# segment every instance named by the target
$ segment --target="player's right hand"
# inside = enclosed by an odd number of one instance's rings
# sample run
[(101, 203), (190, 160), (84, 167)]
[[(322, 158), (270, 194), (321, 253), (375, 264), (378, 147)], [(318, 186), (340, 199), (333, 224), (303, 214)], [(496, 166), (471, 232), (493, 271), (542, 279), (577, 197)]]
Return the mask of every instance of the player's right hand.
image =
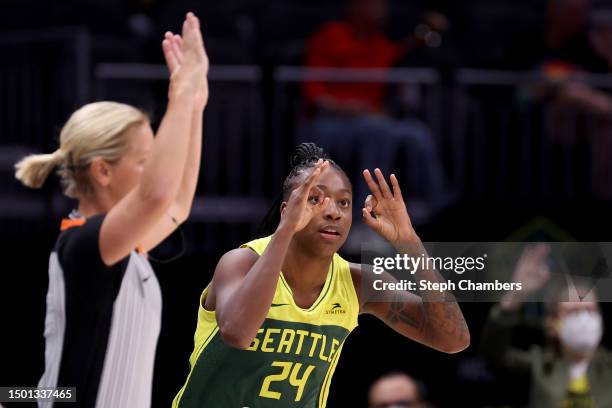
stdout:
[(299, 231), (305, 227), (315, 216), (319, 214), (326, 208), (329, 203), (330, 198), (325, 196), (320, 189), (316, 187), (316, 183), (325, 168), (329, 167), (329, 162), (319, 159), (314, 168), (303, 183), (293, 190), (281, 211), (281, 221), (278, 228), (286, 228), (294, 233)]

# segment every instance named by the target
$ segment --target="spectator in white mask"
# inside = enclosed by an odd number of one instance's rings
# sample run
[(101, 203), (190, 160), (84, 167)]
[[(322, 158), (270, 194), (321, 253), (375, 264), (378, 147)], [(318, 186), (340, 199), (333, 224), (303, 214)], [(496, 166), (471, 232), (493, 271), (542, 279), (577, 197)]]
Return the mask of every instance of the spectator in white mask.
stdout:
[[(564, 285), (558, 286), (551, 284), (547, 259), (550, 249), (545, 244), (525, 248), (514, 271), (513, 280), (522, 284), (523, 290), (507, 292), (500, 303), (492, 308), (488, 321), (483, 331), (481, 347), (484, 355), (493, 366), (507, 369), (530, 378), (529, 407), (582, 408), (612, 407), (612, 353), (600, 346), (603, 333), (603, 320), (594, 288), (567, 280)], [(546, 339), (546, 345), (532, 345), (527, 351), (512, 346), (512, 333), (519, 324), (521, 304), (534, 293), (545, 287), (549, 288), (545, 304), (545, 315), (543, 319), (543, 328)]]

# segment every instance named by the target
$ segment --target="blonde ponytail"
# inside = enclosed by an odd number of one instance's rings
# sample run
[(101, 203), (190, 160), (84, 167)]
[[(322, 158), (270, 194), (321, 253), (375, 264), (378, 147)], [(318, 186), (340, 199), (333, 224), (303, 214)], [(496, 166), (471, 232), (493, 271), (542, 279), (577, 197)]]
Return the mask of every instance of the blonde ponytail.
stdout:
[(62, 164), (64, 160), (64, 156), (60, 149), (57, 149), (53, 154), (32, 154), (20, 160), (15, 166), (16, 172), (14, 176), (26, 186), (32, 188), (40, 188), (43, 184), (53, 169)]
[(124, 136), (126, 129), (133, 125), (148, 122), (148, 118), (143, 112), (132, 106), (116, 102), (102, 101), (85, 105), (73, 113), (62, 129), (60, 136), (60, 148), (51, 154), (36, 154), (25, 157), (16, 164), (16, 178), (29, 187), (40, 188), (52, 170), (57, 167), (66, 196), (77, 198), (92, 193), (93, 189), (87, 171), (92, 160), (96, 157), (100, 157), (110, 163), (116, 163), (128, 150), (128, 138)]

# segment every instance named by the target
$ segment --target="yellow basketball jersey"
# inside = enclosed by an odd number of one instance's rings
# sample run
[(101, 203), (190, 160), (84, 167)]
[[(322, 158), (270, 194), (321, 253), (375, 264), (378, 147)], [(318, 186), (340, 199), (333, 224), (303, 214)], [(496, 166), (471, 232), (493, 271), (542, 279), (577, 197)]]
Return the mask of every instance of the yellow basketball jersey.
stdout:
[[(190, 372), (186, 382), (173, 401), (173, 407), (204, 407), (271, 408), (282, 407), (321, 408), (325, 407), (331, 380), (344, 342), (348, 335), (357, 325), (359, 305), (348, 262), (335, 253), (323, 289), (317, 299), (309, 309), (303, 309), (296, 305), (290, 288), (281, 272), (271, 306), (265, 320), (248, 349), (242, 350), (227, 346), (221, 338), (214, 311), (209, 311), (203, 308), (208, 288), (204, 290), (200, 300), (197, 329), (194, 338), (195, 347), (190, 359)], [(240, 247), (253, 249), (260, 256), (270, 242), (271, 236), (252, 241)]]

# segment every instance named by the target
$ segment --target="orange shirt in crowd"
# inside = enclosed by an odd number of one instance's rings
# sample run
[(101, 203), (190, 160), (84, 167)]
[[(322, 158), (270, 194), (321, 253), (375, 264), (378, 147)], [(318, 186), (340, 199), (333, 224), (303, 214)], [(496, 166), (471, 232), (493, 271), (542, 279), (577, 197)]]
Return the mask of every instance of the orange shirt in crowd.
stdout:
[[(355, 32), (350, 24), (346, 22), (330, 22), (323, 25), (321, 29), (309, 39), (306, 52), (306, 67), (362, 68), (389, 68), (396, 62), (403, 53), (404, 47), (393, 43), (383, 32), (376, 33), (367, 37), (359, 37)], [(306, 82), (304, 86), (304, 92), (308, 102), (313, 103), (322, 96), (330, 96), (339, 101), (346, 100), (355, 100), (366, 103), (377, 111), (381, 111), (385, 88), (385, 84), (379, 83), (354, 83)]]

